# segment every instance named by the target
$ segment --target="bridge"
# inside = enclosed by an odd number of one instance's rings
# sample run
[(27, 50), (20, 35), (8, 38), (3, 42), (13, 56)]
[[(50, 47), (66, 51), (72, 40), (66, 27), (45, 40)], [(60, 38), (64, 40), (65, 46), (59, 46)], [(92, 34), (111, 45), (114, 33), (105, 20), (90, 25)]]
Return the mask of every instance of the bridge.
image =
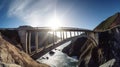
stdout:
[[(97, 47), (97, 49), (98, 49), (100, 45), (100, 49), (104, 49), (106, 53), (105, 54), (106, 60), (110, 60), (111, 59), (109, 55), (110, 51), (110, 47), (111, 47), (110, 45), (114, 46), (115, 49), (115, 46), (113, 45), (119, 45), (119, 42), (120, 38), (118, 38), (120, 35), (119, 36), (120, 30), (120, 26), (117, 26), (107, 30), (103, 31), (104, 30), (100, 31), (94, 31), (86, 29), (77, 28), (69, 27), (62, 27), (58, 29), (54, 30), (48, 27), (34, 27), (26, 26), (22, 26), (18, 28), (16, 28), (0, 29), (0, 33), (4, 34), (4, 36), (6, 36), (10, 39), (14, 41), (17, 39), (21, 39), (17, 41), (21, 41), (18, 43), (21, 43), (23, 50), (27, 53), (32, 57), (35, 59), (37, 59), (37, 57), (39, 57), (50, 51), (55, 48), (61, 45), (66, 42), (71, 40), (74, 41), (78, 39), (78, 38), (82, 38), (82, 37), (86, 38), (90, 40), (91, 43), (92, 41), (92, 46)], [(89, 53), (89, 50), (93, 50), (90, 45), (88, 41), (88, 44), (82, 44), (84, 45), (82, 49), (84, 49), (82, 52), (81, 50), (82, 54), (80, 57), (79, 62), (85, 58), (84, 54), (88, 51)], [(86, 46), (89, 46), (87, 50), (86, 47)], [(116, 51), (116, 49), (112, 50), (115, 51)], [(17, 34), (18, 36), (15, 35)]]
[(32, 56), (36, 56), (36, 54), (40, 54), (40, 56), (53, 49), (59, 46), (63, 43), (70, 40), (73, 40), (79, 37), (85, 37), (93, 41), (95, 45), (95, 47), (98, 43), (98, 39), (97, 35), (99, 35), (95, 32), (90, 30), (77, 28), (67, 27), (61, 27), (58, 29), (54, 30), (48, 27), (32, 27), (26, 26), (22, 26), (18, 28), (17, 28), (21, 42), (25, 52)]

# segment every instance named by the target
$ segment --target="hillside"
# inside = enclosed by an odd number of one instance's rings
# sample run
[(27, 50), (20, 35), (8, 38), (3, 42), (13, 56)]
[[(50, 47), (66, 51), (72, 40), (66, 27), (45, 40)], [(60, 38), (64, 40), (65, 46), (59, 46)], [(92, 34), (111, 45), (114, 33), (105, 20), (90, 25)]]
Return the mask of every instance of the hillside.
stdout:
[(29, 55), (22, 51), (21, 51), (12, 44), (5, 40), (4, 37), (5, 36), (0, 35), (0, 67), (50, 67), (48, 65), (44, 64), (38, 63), (32, 59)]
[(99, 24), (94, 30), (99, 31), (101, 31), (109, 29), (117, 25), (120, 25), (120, 13), (118, 13), (114, 14), (113, 16), (111, 16)]

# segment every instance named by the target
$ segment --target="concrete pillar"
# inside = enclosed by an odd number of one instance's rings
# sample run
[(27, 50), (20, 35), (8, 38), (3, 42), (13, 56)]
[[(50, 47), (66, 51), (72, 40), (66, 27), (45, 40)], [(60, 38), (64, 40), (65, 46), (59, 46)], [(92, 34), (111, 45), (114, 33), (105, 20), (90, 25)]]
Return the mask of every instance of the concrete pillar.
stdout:
[(64, 39), (64, 31), (62, 32), (63, 34), (63, 41)]
[(66, 32), (66, 40), (67, 38), (67, 30)]
[[(50, 37), (51, 36), (50, 33), (48, 33), (48, 44), (51, 44), (51, 41), (50, 41), (51, 37)], [(49, 31), (50, 32), (50, 31)]]
[(81, 35), (81, 32), (79, 32), (79, 35)]
[(71, 30), (70, 32), (70, 37), (72, 37)]
[(54, 31), (54, 45), (56, 41), (56, 35), (57, 37), (56, 31)]
[(54, 36), (54, 30), (53, 33), (53, 46), (55, 43), (54, 38), (55, 34)]
[(20, 39), (21, 45), (22, 43), (23, 48), (26, 53), (30, 53), (28, 51), (28, 47), (29, 41), (28, 43), (29, 38), (28, 40), (29, 35), (28, 37), (29, 34), (27, 30), (19, 29), (18, 32)]
[(66, 31), (64, 31), (65, 38), (66, 40)]
[(47, 39), (46, 43), (47, 42), (46, 44), (48, 47), (49, 43), (49, 36), (48, 32), (50, 31), (47, 31), (47, 37), (46, 41)]
[(31, 54), (31, 32), (29, 32), (28, 43), (29, 41), (28, 47), (29, 45), (28, 50), (29, 48), (29, 54)]
[(36, 48), (36, 52), (38, 52), (38, 32), (36, 32), (35, 39)]
[(25, 43), (26, 41), (25, 46), (25, 52), (28, 53), (28, 32), (26, 32), (25, 35)]
[(44, 31), (46, 32), (45, 41), (44, 47), (45, 45), (44, 49), (46, 49), (49, 44), (48, 42), (49, 38), (47, 37), (49, 37), (48, 32), (50, 31)]
[(62, 42), (62, 31), (60, 31), (60, 36)]

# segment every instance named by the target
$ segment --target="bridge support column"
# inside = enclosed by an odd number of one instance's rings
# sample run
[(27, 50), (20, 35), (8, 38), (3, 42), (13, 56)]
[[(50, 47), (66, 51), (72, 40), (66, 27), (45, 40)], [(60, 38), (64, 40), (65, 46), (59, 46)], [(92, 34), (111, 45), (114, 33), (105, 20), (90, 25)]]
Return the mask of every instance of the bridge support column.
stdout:
[(62, 31), (60, 31), (60, 36), (62, 42)]
[(79, 35), (81, 35), (81, 32), (79, 32)]
[(66, 31), (64, 31), (65, 38), (66, 40)]
[(28, 32), (25, 33), (25, 39), (26, 37), (25, 41), (26, 39), (25, 48), (25, 52), (28, 53)]
[(55, 37), (55, 32), (53, 30), (53, 46), (55, 43), (55, 39), (54, 41)]
[(71, 32), (70, 30), (70, 37), (72, 37)]
[(66, 39), (65, 31), (63, 32), (64, 34), (64, 39)]
[(49, 30), (47, 33), (47, 47), (49, 44), (49, 33), (48, 35)]
[(67, 30), (66, 32), (66, 40), (67, 38)]
[(63, 34), (63, 41), (64, 39), (64, 31), (62, 32)]
[(28, 46), (29, 51), (28, 49), (30, 55), (31, 53), (31, 32), (29, 32), (28, 43), (29, 48)]
[(78, 35), (80, 35), (80, 32), (78, 30)]
[(36, 48), (36, 52), (38, 52), (38, 32), (36, 32), (35, 39)]
[(57, 33), (58, 32), (54, 31), (54, 46), (57, 40)]

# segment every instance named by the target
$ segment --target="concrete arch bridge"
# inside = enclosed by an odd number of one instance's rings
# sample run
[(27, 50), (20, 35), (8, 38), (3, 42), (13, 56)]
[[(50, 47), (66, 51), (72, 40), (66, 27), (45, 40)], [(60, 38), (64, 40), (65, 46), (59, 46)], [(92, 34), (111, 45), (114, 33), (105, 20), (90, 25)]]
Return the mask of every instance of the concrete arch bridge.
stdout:
[(18, 28), (18, 31), (21, 42), (25, 52), (35, 57), (37, 53), (37, 57), (38, 55), (41, 56), (47, 52), (61, 45), (61, 44), (66, 42), (67, 41), (72, 40), (76, 40), (76, 38), (85, 37), (92, 40), (93, 41), (95, 46), (97, 46), (98, 42), (98, 38), (97, 35), (99, 35), (95, 32), (90, 30), (77, 28), (67, 27), (62, 27), (56, 30), (52, 30), (51, 28), (47, 27), (32, 27), (26, 26), (22, 26)]

